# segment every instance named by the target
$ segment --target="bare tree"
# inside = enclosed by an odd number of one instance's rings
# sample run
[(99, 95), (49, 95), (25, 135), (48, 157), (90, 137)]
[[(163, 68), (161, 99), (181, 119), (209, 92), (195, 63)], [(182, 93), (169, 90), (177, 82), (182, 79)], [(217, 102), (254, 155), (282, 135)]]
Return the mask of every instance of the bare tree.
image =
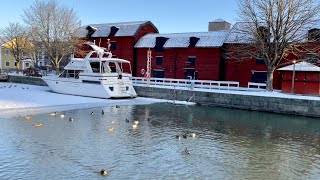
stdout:
[[(230, 58), (233, 56), (239, 60), (261, 57), (264, 61), (267, 67), (267, 90), (273, 90), (273, 75), (276, 68), (282, 65), (286, 62), (285, 59), (290, 54), (292, 54), (298, 58), (303, 54), (307, 54), (312, 51), (315, 52), (319, 51), (319, 46), (310, 46), (310, 42), (316, 40), (320, 40), (316, 38), (308, 38), (308, 31), (315, 27), (319, 26), (319, 21), (320, 4), (318, 0), (238, 0), (239, 10), (239, 17), (244, 23), (238, 27), (237, 32), (229, 43), (229, 48), (233, 50), (226, 56)], [(318, 29), (314, 29), (314, 33), (319, 33)], [(313, 37), (318, 37), (318, 35), (313, 35)], [(237, 47), (233, 45), (237, 43)]]
[(22, 25), (18, 23), (9, 23), (8, 27), (3, 28), (0, 30), (1, 34), (1, 37), (2, 41), (6, 42), (5, 46), (10, 52), (13, 56), (15, 60), (17, 63), (17, 70), (21, 69), (20, 68), (20, 61), (26, 58), (29, 51), (31, 47), (31, 45), (28, 41), (28, 34), (26, 28)]
[(76, 51), (80, 47), (82, 43), (80, 39), (75, 37), (74, 34), (79, 27), (80, 26), (80, 22), (76, 13), (73, 9), (60, 4), (55, 0), (44, 1), (42, 0), (36, 0), (32, 6), (24, 10), (23, 21), (30, 27), (32, 34), (33, 42), (38, 42), (37, 44), (41, 46), (46, 52), (53, 66), (56, 68), (58, 73), (60, 62), (72, 53)]

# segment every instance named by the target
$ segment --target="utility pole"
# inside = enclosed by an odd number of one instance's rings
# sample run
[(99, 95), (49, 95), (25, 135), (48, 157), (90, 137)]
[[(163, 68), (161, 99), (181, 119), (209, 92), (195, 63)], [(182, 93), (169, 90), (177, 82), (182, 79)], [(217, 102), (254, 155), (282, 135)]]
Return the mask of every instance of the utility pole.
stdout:
[(295, 65), (296, 61), (294, 59), (293, 64), (293, 68), (292, 81), (291, 94), (293, 94), (294, 90), (294, 86), (295, 72)]

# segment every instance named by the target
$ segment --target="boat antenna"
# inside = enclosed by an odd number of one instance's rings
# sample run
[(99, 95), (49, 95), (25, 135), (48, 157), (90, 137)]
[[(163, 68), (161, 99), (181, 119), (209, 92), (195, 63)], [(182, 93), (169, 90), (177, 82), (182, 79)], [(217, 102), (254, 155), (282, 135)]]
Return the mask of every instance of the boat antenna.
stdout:
[(101, 47), (101, 38), (100, 36), (99, 47)]

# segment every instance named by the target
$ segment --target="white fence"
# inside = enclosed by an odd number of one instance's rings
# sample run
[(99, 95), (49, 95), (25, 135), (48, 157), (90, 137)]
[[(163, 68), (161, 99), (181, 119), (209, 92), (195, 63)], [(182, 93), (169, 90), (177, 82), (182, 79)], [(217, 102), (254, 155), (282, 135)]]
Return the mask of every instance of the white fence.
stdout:
[(171, 88), (195, 90), (202, 90), (200, 89), (207, 90), (213, 89), (224, 90), (237, 90), (244, 91), (261, 90), (265, 90), (259, 88), (263, 86), (262, 85), (257, 88), (247, 88), (239, 87), (239, 82), (231, 81), (221, 81), (199, 80), (180, 79), (162, 78), (150, 78), (149, 82), (146, 78), (140, 77), (132, 77), (133, 85), (138, 86), (149, 86), (153, 87), (156, 86)]
[(266, 83), (260, 83), (248, 82), (248, 88), (253, 88), (262, 89), (266, 89)]

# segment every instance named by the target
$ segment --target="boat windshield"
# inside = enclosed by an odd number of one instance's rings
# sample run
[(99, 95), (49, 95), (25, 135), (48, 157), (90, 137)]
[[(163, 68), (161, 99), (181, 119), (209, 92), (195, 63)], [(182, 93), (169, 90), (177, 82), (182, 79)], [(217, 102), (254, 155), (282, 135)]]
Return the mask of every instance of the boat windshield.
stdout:
[(131, 69), (130, 64), (125, 62), (109, 61), (102, 61), (101, 64), (101, 73), (120, 73), (118, 74), (126, 73), (131, 74)]
[(79, 74), (84, 71), (80, 70), (73, 70), (67, 69), (63, 71), (59, 76), (61, 78), (73, 78), (77, 79), (79, 78)]

